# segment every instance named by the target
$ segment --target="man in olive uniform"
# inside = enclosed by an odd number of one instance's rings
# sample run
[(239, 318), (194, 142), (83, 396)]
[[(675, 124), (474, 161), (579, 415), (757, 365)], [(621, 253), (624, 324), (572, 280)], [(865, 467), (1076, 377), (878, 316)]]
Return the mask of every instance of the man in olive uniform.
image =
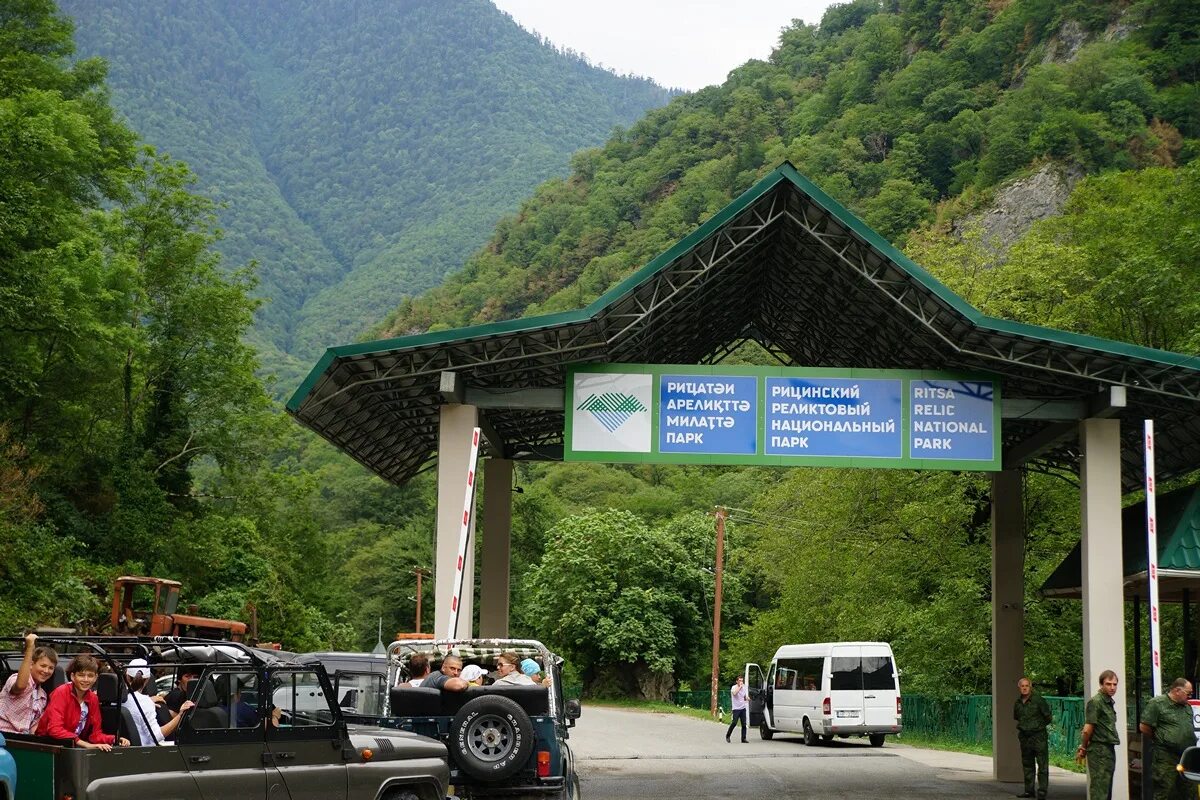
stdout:
[(1099, 675), (1100, 689), (1086, 704), (1081, 746), (1077, 752), (1077, 761), (1086, 758), (1088, 779), (1088, 800), (1111, 800), (1113, 775), (1115, 768), (1115, 748), (1119, 743), (1114, 697), (1118, 686), (1118, 678), (1114, 671), (1106, 670)]
[(1153, 738), (1151, 767), (1155, 800), (1186, 800), (1189, 792), (1189, 784), (1176, 769), (1183, 750), (1196, 744), (1191, 711), (1188, 701), (1192, 691), (1192, 684), (1186, 678), (1179, 678), (1172, 683), (1166, 693), (1150, 700), (1143, 713), (1139, 728), (1142, 733)]
[(1040, 694), (1033, 693), (1031, 681), (1025, 676), (1018, 681), (1019, 698), (1015, 701), (1013, 716), (1016, 721), (1024, 776), (1024, 792), (1016, 796), (1026, 798), (1035, 798), (1035, 773), (1037, 780), (1037, 799), (1045, 800), (1047, 796), (1049, 769), (1047, 727), (1053, 720), (1048, 702)]

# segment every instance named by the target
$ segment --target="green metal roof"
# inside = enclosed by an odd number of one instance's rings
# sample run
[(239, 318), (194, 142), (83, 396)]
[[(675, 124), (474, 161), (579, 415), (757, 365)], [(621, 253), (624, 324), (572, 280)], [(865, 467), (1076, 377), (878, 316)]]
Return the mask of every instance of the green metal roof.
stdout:
[[(1189, 486), (1159, 496), (1156, 500), (1158, 539), (1158, 564), (1160, 579), (1160, 596), (1165, 600), (1180, 600), (1183, 588), (1194, 592), (1200, 589), (1200, 486)], [(1126, 594), (1145, 593), (1147, 566), (1147, 529), (1146, 506), (1144, 501), (1122, 509), (1123, 574), (1125, 578)], [(1081, 590), (1081, 545), (1077, 544), (1044, 583), (1040, 591), (1046, 596), (1079, 598)], [(1200, 599), (1199, 593), (1192, 599)]]
[[(1051, 401), (1089, 399), (1108, 386), (1128, 386), (1130, 402), (1121, 417), (1131, 421), (1151, 416), (1164, 424), (1159, 456), (1162, 477), (1192, 468), (1200, 451), (1200, 425), (1193, 421), (1200, 394), (1200, 362), (1194, 357), (988, 317), (962, 300), (785, 162), (685, 238), (585, 308), (563, 313), (329, 348), (287, 404), (290, 414), (389, 481), (404, 482), (436, 457), (440, 372), (455, 371), (468, 386), (496, 389), (563, 387), (567, 364), (599, 362), (713, 364), (746, 339), (756, 340), (787, 365), (802, 366), (988, 371), (1004, 378), (1005, 397)], [(562, 410), (505, 409), (488, 411), (488, 422), (516, 457), (553, 457), (563, 440)], [(1015, 445), (1044, 429), (1044, 420), (1008, 420), (1004, 424), (1005, 445)], [(1043, 456), (1041, 460), (1073, 467), (1077, 454), (1069, 442)], [(1132, 424), (1124, 426), (1131, 445), (1140, 439)]]

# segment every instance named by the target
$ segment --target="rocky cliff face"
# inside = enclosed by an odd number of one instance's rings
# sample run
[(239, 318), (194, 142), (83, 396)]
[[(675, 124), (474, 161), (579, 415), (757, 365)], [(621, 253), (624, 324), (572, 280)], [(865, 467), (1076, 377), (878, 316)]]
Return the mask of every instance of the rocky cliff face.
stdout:
[(979, 231), (980, 243), (1002, 262), (1008, 250), (1037, 221), (1059, 214), (1075, 185), (1084, 176), (1081, 169), (1049, 163), (1033, 174), (1010, 183), (998, 190), (993, 204), (986, 210), (955, 221), (952, 225), (952, 233), (962, 239), (970, 232)]

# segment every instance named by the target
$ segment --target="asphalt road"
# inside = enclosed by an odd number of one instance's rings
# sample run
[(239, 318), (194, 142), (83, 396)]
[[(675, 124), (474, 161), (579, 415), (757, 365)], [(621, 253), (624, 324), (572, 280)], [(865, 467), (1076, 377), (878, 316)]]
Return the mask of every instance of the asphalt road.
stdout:
[[(888, 741), (883, 748), (873, 748), (863, 739), (836, 740), (828, 746), (806, 747), (800, 737), (778, 737), (764, 742), (753, 729), (746, 744), (739, 743), (736, 731), (731, 744), (724, 741), (724, 728), (714, 723), (677, 715), (608, 709), (585, 704), (583, 715), (569, 736), (582, 782), (582, 800), (631, 800), (645, 798), (740, 798), (820, 798), (824, 800), (859, 800), (870, 797), (922, 800), (926, 798), (1010, 798), (1022, 789), (1021, 785), (993, 782), (990, 758), (914, 748)], [(1054, 800), (1082, 799), (1086, 794), (1083, 776), (1052, 768), (1049, 796)]]

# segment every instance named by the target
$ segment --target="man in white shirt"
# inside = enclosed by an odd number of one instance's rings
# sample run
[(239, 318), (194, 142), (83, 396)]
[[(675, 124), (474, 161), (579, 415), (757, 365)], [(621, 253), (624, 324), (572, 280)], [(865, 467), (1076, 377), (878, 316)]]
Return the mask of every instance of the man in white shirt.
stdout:
[(741, 743), (747, 743), (747, 689), (744, 684), (743, 676), (738, 676), (735, 683), (730, 690), (731, 700), (732, 718), (725, 737), (727, 742), (731, 742), (729, 738), (740, 720), (741, 726)]

